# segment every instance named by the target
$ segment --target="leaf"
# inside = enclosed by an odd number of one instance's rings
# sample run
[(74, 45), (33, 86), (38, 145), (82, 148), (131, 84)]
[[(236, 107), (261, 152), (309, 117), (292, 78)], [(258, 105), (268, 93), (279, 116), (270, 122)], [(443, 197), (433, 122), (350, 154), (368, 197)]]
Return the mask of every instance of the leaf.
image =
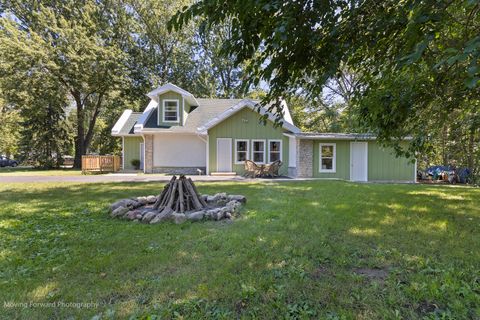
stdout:
[(471, 89), (475, 88), (479, 83), (480, 81), (480, 77), (472, 77), (474, 78), (470, 78), (466, 79), (465, 83), (468, 88)]

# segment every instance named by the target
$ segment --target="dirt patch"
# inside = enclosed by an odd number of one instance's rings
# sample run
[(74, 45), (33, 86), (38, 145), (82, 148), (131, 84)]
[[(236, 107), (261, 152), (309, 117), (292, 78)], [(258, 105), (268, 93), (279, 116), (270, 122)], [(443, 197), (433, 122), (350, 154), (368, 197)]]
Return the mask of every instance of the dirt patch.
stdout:
[(418, 314), (422, 315), (426, 315), (435, 311), (438, 307), (437, 305), (431, 302), (427, 301), (421, 301), (415, 309)]
[(325, 276), (329, 273), (329, 271), (326, 267), (320, 266), (316, 268), (310, 274), (311, 278), (317, 280)]
[(387, 277), (388, 277), (389, 273), (387, 269), (377, 268), (357, 268), (353, 269), (354, 274), (360, 275), (366, 278), (371, 281), (375, 281), (383, 283)]

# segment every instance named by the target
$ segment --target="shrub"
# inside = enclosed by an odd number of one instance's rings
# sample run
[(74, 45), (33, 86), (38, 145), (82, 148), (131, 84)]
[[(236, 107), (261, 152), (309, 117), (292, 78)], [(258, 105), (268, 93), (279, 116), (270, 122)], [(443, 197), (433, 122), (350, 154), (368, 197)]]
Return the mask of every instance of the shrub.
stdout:
[(131, 159), (131, 165), (136, 169), (134, 170), (138, 170), (140, 167), (140, 160), (138, 159), (133, 159), (132, 161)]

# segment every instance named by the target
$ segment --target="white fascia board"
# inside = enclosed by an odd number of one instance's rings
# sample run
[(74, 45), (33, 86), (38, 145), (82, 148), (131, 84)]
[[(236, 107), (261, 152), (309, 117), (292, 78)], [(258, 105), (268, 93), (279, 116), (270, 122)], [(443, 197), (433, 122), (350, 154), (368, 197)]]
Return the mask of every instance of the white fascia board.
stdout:
[[(275, 118), (273, 114), (272, 114), (266, 110), (261, 106), (257, 109), (257, 104), (253, 101), (248, 99), (244, 99), (235, 105), (231, 107), (219, 115), (215, 117), (204, 125), (196, 129), (201, 133), (205, 135), (208, 130), (241, 110), (246, 107), (256, 111), (258, 110), (261, 115), (268, 115), (268, 119), (273, 122), (275, 122)], [(294, 133), (300, 133), (300, 129), (296, 127), (292, 124), (286, 121), (282, 121), (282, 127)]]
[(285, 121), (293, 125), (294, 125), (292, 117), (287, 104), (285, 100), (282, 100), (281, 103), (282, 109), (284, 113), (283, 117)]
[(133, 111), (129, 109), (128, 109), (124, 111), (121, 116), (117, 121), (113, 127), (111, 131), (111, 134), (114, 135), (118, 135), (121, 130), (125, 124), (128, 119), (131, 115)]
[(134, 127), (134, 133), (138, 133), (142, 132), (143, 128), (147, 121), (152, 111), (157, 107), (158, 104), (159, 103), (152, 99), (149, 103), (137, 122)]
[(153, 100), (157, 100), (158, 96), (165, 92), (170, 91), (176, 92), (177, 93), (181, 95), (189, 104), (193, 105), (198, 106), (198, 103), (195, 97), (189, 92), (173, 84), (169, 83), (165, 84), (152, 91), (147, 94), (147, 96), (151, 98)]

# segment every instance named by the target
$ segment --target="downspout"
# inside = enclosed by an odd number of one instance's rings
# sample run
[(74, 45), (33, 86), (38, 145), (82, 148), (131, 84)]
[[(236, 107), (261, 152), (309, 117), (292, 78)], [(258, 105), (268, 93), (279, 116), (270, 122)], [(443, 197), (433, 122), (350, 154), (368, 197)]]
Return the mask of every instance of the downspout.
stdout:
[(125, 159), (124, 150), (124, 136), (122, 136), (122, 170), (125, 170), (124, 163)]
[[(146, 171), (146, 154), (145, 152), (146, 148), (145, 137), (142, 133), (141, 137), (142, 136), (144, 148), (143, 149), (143, 172), (145, 175)], [(153, 157), (153, 152), (152, 155)], [(153, 162), (153, 159), (152, 160)]]
[(204, 139), (198, 132), (196, 134), (198, 138), (204, 142), (205, 142), (206, 146), (206, 170), (205, 174), (208, 175), (209, 175), (209, 137), (207, 133), (206, 137), (208, 138)]

